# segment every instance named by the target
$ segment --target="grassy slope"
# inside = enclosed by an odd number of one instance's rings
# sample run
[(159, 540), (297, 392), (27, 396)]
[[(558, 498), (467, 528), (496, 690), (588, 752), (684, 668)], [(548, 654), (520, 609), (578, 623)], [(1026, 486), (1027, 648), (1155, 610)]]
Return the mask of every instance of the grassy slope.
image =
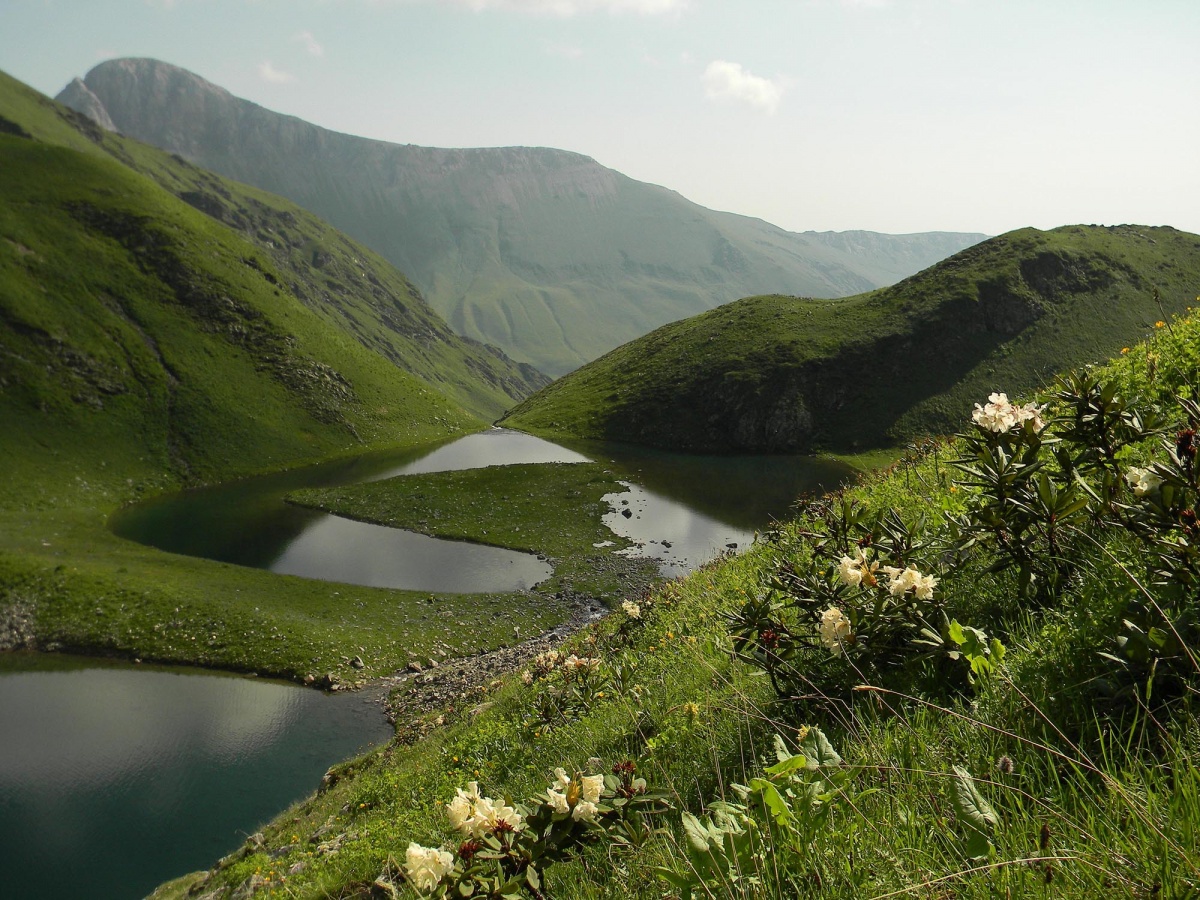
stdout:
[(892, 287), (838, 301), (769, 296), (749, 298), (667, 326), (623, 346), (534, 395), (511, 412), (505, 423), (534, 433), (624, 440), (686, 450), (855, 450), (897, 442), (917, 434), (951, 432), (973, 403), (1003, 384), (1011, 393), (1032, 389), (1056, 370), (1111, 356), (1152, 329), (1155, 321), (1190, 306), (1200, 284), (1200, 237), (1166, 228), (1071, 226), (1047, 232), (1025, 229), (986, 241)]
[[(430, 626), (426, 595), (313, 582), (169, 555), (117, 539), (104, 527), (108, 511), (133, 498), (188, 483), (229, 477), (383, 445), (414, 445), (473, 430), (482, 423), (427, 384), (398, 368), (298, 300), (272, 256), (104, 152), (99, 152), (70, 115), (31, 92), (9, 83), (1, 94), (0, 167), (0, 431), (0, 614), (29, 620), (40, 644), (294, 676), (344, 669), (348, 649), (362, 647), (368, 674), (390, 670), (441, 649), (468, 653), (510, 640), (513, 623), (530, 633), (559, 623), (568, 612), (535, 597), (512, 601), (512, 621), (492, 622), (463, 637)], [(452, 595), (439, 612), (468, 618), (487, 598)], [(122, 140), (115, 148), (169, 166), (163, 154)]]
[[(853, 728), (844, 727), (837, 705), (796, 713), (773, 703), (766, 681), (730, 658), (723, 617), (758, 593), (775, 560), (807, 554), (805, 525), (797, 523), (742, 556), (719, 562), (642, 600), (644, 624), (629, 631), (618, 614), (578, 637), (580, 651), (634, 666), (639, 689), (596, 704), (578, 720), (536, 736), (520, 724), (533, 712), (535, 690), (510, 677), (493, 692), (486, 712), (447, 725), (412, 747), (393, 746), (342, 767), (342, 778), (332, 789), (298, 804), (265, 829), (265, 847), (246, 846), (208, 875), (191, 876), (163, 889), (161, 897), (182, 897), (189, 885), (222, 898), (250, 882), (279, 897), (366, 896), (390, 855), (399, 861), (409, 840), (431, 845), (454, 843), (442, 806), (466, 781), (476, 779), (489, 796), (529, 797), (544, 788), (554, 766), (581, 767), (594, 755), (606, 764), (633, 756), (652, 786), (667, 788), (677, 806), (697, 811), (735, 782), (746, 783), (769, 753), (772, 731), (791, 735), (798, 724), (820, 724), (847, 762), (864, 767), (855, 778), (857, 789), (872, 789), (853, 807), (843, 806), (800, 847), (798, 880), (772, 893), (747, 875), (731, 893), (718, 888), (713, 896), (841, 897), (944, 896), (1122, 897), (1193, 896), (1200, 883), (1200, 779), (1193, 756), (1200, 739), (1193, 703), (1177, 707), (1175, 721), (1105, 712), (1087, 686), (1112, 642), (1132, 583), (1103, 556), (1083, 561), (1059, 607), (1045, 611), (1014, 608), (1011, 576), (987, 574), (985, 558), (963, 578), (945, 580), (939, 589), (953, 594), (952, 608), (993, 611), (989, 633), (1002, 635), (1009, 648), (1004, 677), (971, 698), (943, 698), (929, 706), (856, 692), (844, 698), (858, 716)], [(653, 875), (653, 866), (684, 867), (678, 814), (662, 820), (668, 829), (636, 852), (588, 851), (579, 862), (554, 867), (547, 881), (548, 897), (662, 898), (666, 886)], [(1165, 402), (1200, 377), (1200, 321), (1189, 319), (1161, 332), (1107, 369), (1130, 392)], [(931, 459), (867, 479), (850, 495), (876, 508), (897, 507), (907, 515), (962, 508), (964, 493)], [(964, 828), (955, 821), (951, 768), (965, 765), (997, 811), (996, 856), (979, 869), (963, 853)], [(318, 833), (348, 835), (336, 855), (317, 851)], [(1012, 773), (996, 768), (1002, 755), (1012, 758)], [(818, 668), (829, 661), (819, 648), (811, 661)], [(901, 715), (879, 714), (893, 704)]]
[(241, 256), (252, 256), (270, 268), (274, 282), (333, 327), (412, 374), (481, 418), (493, 419), (514, 403), (548, 381), (533, 368), (516, 364), (494, 348), (459, 337), (426, 303), (414, 286), (388, 262), (303, 209), (277, 196), (220, 177), (153, 147), (99, 129), (92, 122), (0, 73), (0, 116), (43, 142), (117, 160), (151, 179), (171, 193), (240, 234), (254, 252), (242, 247)]

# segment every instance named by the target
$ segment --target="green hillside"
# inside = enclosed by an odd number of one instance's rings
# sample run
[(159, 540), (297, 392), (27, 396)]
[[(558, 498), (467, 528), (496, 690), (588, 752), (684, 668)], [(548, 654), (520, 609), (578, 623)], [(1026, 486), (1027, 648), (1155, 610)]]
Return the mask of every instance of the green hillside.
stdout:
[(834, 301), (773, 295), (749, 298), (661, 328), (623, 346), (551, 385), (512, 410), (505, 423), (534, 433), (621, 440), (684, 450), (850, 451), (895, 443), (916, 435), (951, 432), (974, 403), (1003, 385), (1010, 391), (1029, 391), (1055, 371), (1112, 356), (1154, 329), (1155, 323), (1188, 309), (1200, 288), (1200, 237), (1169, 228), (1069, 226), (1046, 232), (1026, 228), (983, 242), (889, 288)]
[[(336, 767), (328, 786), (284, 812), (224, 860), (161, 888), (154, 898), (327, 897), (706, 898), (961, 898), (1192, 898), (1200, 888), (1200, 727), (1196, 699), (1200, 687), (1197, 540), (1200, 319), (1175, 319), (1115, 362), (1045, 388), (1037, 420), (996, 429), (958, 422), (962, 437), (827, 499), (812, 500), (748, 551), (641, 594), (518, 672), (486, 682), (471, 710), (428, 710), (429, 734)], [(341, 502), (380, 521), (407, 516), (411, 499), (435, 500), (421, 484), (359, 487)], [(463, 520), (452, 499), (444, 514)]]
[[(293, 206), (222, 181), (136, 142), (101, 133), (80, 116), (7, 79), (0, 93), (0, 649), (29, 646), (207, 665), (299, 678), (315, 672), (347, 679), (403, 667), (414, 654), (427, 660), (447, 635), (431, 628), (427, 593), (355, 587), (353, 609), (338, 597), (344, 586), (169, 554), (117, 538), (106, 525), (119, 506), (162, 491), (381, 448), (422, 446), (479, 429), (485, 423), (430, 384), (441, 384), (477, 409), (501, 409), (521, 371), (493, 351), (458, 339), (410, 292), (402, 277)], [(447, 595), (439, 611), (469, 618), (481, 603), (504, 603), (508, 618), (483, 622), (454, 649), (469, 654), (510, 640), (514, 624), (534, 634), (561, 622), (570, 610), (545, 598)], [(221, 200), (225, 213), (209, 215), (177, 196), (200, 186)], [(330, 274), (344, 278), (355, 261), (358, 283), (334, 290)], [(348, 667), (349, 645), (368, 660), (362, 672)], [(393, 352), (424, 378), (396, 367)]]
[(178, 157), (101, 129), (91, 121), (0, 73), (0, 118), (12, 124), (9, 130), (30, 135), (35, 140), (114, 160), (150, 179), (190, 206), (238, 233), (245, 244), (236, 252), (263, 262), (278, 289), (322, 318), (324, 322), (413, 375), (479, 417), (490, 420), (548, 380), (530, 366), (515, 364), (496, 349), (459, 337), (426, 303), (414, 286), (389, 263), (308, 212), (283, 199), (206, 172)]

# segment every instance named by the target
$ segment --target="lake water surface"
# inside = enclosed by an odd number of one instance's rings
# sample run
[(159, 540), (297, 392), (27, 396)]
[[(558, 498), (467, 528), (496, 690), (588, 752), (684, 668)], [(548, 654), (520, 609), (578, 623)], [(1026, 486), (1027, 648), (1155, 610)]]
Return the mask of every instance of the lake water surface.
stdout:
[(0, 897), (128, 900), (146, 895), (161, 882), (211, 865), (289, 804), (315, 790), (328, 767), (390, 738), (392, 731), (378, 705), (356, 694), (325, 694), (293, 685), (178, 668), (159, 668), (53, 654), (0, 654)]
[[(51, 655), (0, 654), (0, 897), (137, 898), (168, 878), (211, 865), (284, 807), (314, 790), (328, 766), (391, 736), (380, 709), (356, 695), (333, 695), (261, 680)], [(530, 554), (443, 540), (348, 520), (286, 504), (282, 497), (298, 488), (332, 486), (409, 474), (515, 463), (601, 461), (630, 488), (610, 497), (609, 527), (639, 544), (634, 551), (657, 558), (664, 575), (684, 573), (734, 546), (742, 550), (774, 519), (785, 517), (798, 494), (835, 487), (850, 471), (839, 464), (798, 457), (694, 457), (615, 444), (557, 445), (515, 432), (495, 429), (434, 447), (368, 455), (155, 499), (113, 517), (115, 533), (164, 550), (296, 575), (384, 587), (457, 592), (526, 589), (551, 574), (548, 563)]]

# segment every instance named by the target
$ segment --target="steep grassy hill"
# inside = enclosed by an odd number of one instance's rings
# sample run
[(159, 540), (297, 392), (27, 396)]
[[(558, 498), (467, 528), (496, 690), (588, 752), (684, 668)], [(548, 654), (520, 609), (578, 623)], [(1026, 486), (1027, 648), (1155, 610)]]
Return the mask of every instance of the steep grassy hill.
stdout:
[(36, 140), (119, 161), (203, 213), (239, 233), (248, 245), (238, 251), (271, 267), (279, 289), (294, 297), (336, 330), (391, 361), (482, 418), (491, 419), (548, 380), (529, 366), (518, 366), (494, 348), (458, 337), (426, 304), (414, 286), (390, 264), (294, 204), (264, 192), (228, 181), (154, 148), (111, 133), (0, 73), (0, 116), (18, 132), (31, 135)]
[[(170, 554), (117, 538), (106, 526), (113, 510), (152, 493), (374, 449), (428, 446), (483, 426), (483, 422), (430, 384), (440, 384), (477, 408), (494, 411), (510, 400), (502, 388), (522, 380), (521, 370), (489, 349), (461, 341), (413, 294), (398, 273), (300, 210), (265, 194), (232, 185), (129, 139), (104, 134), (85, 118), (5, 78), (0, 84), (0, 650), (29, 646), (207, 665), (297, 678), (314, 672), (344, 679), (401, 668), (410, 657), (449, 652), (426, 593), (357, 587), (348, 606), (345, 586)], [(570, 609), (534, 595), (444, 595), (436, 613), (474, 619), (481, 605), (503, 605), (505, 616), (478, 623), (455, 652), (473, 653), (511, 640), (513, 626), (534, 634), (561, 622)], [(350, 645), (368, 661), (361, 671), (347, 665)], [(392, 364), (393, 353), (424, 379)]]
[(543, 148), (440, 149), (387, 143), (332, 132), (240, 99), (191, 73), (152, 59), (121, 59), (99, 65), (58, 95), (63, 102), (129, 135), (156, 144), (217, 172), (289, 197), (375, 249), (408, 274), (459, 333), (490, 342), (556, 376), (656, 327), (749, 294), (782, 291), (828, 297), (846, 295), (891, 283), (981, 239), (983, 235), (938, 233), (909, 235), (791, 233), (755, 219), (707, 210), (662, 187), (636, 182), (579, 154)]
[(975, 402), (996, 390), (1025, 391), (1043, 382), (1054, 371), (1109, 357), (1152, 330), (1156, 322), (1188, 308), (1200, 290), (1200, 237), (1169, 228), (1071, 226), (1043, 232), (1028, 228), (988, 240), (891, 287), (837, 301), (781, 296), (752, 297), (656, 330), (556, 382), (515, 408), (505, 422), (535, 433), (614, 439), (687, 450), (853, 450), (897, 442), (916, 434), (951, 432)]

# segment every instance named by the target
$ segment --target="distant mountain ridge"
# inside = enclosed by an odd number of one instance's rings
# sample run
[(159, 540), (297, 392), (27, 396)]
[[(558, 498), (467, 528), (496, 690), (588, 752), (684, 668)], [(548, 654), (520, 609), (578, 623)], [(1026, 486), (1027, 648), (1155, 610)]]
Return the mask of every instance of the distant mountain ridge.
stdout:
[(824, 297), (844, 296), (892, 283), (982, 239), (984, 235), (939, 232), (899, 236), (862, 232), (793, 234), (757, 219), (706, 209), (663, 187), (637, 182), (578, 153), (545, 148), (444, 149), (395, 144), (337, 133), (248, 102), (188, 71), (150, 59), (120, 59), (102, 63), (64, 89), (58, 99), (106, 126), (169, 150), (216, 172), (288, 197), (379, 252), (409, 276), (460, 334), (498, 345), (515, 358), (556, 376), (656, 327), (747, 295), (776, 292)]

